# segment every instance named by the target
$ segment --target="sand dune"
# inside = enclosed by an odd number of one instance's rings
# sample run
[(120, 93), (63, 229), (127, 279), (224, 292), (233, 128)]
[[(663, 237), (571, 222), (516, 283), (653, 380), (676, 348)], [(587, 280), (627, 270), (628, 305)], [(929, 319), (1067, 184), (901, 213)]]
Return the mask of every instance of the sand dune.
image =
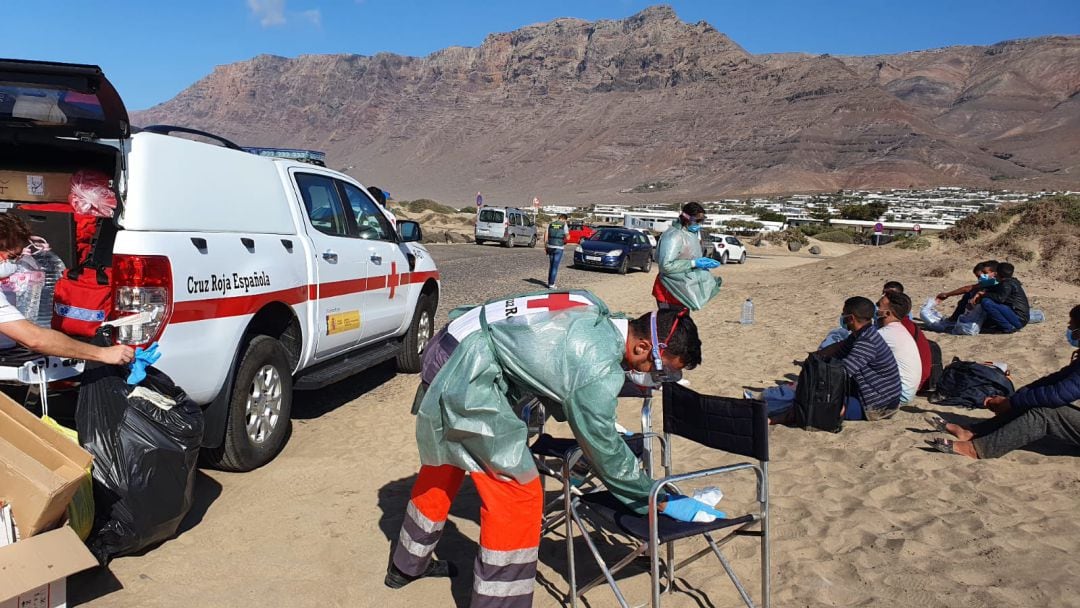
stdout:
[[(882, 423), (849, 423), (841, 434), (810, 433), (788, 428), (772, 429), (774, 606), (887, 606), (892, 607), (1079, 606), (1080, 554), (1080, 480), (1075, 455), (1048, 445), (993, 461), (971, 461), (919, 449), (928, 435), (922, 411), (940, 411), (948, 418), (983, 414), (929, 405), (920, 397), (915, 406)], [(417, 462), (409, 406), (415, 385), (414, 377), (399, 376), (299, 397), (298, 410), (310, 420), (298, 420), (286, 451), (270, 466), (241, 476), (210, 472), (200, 477), (200, 496), (214, 496), (197, 525), (145, 556), (117, 559), (112, 568), (124, 590), (89, 602), (90, 606), (445, 606), (467, 601), (478, 533), (478, 503), (469, 483), (455, 506), (439, 555), (457, 561), (466, 574), (455, 581), (423, 581), (396, 592), (381, 585), (391, 538), (395, 537)], [(852, 295), (876, 297), (884, 280), (901, 280), (915, 301), (968, 280), (976, 253), (936, 246), (929, 253), (857, 247), (851, 255), (821, 260), (805, 255), (774, 255), (719, 269), (726, 280), (719, 300), (695, 316), (706, 339), (704, 365), (687, 375), (694, 389), (738, 396), (744, 386), (763, 388), (797, 370), (789, 363), (809, 351), (836, 322), (843, 299)], [(1013, 336), (938, 337), (947, 358), (1009, 361), (1019, 386), (1065, 364), (1070, 352), (1061, 337), (1068, 309), (1080, 300), (1080, 288), (1025, 275), (1023, 265), (1017, 272), (1048, 321)], [(691, 592), (676, 594), (666, 606), (739, 606), (739, 598), (714, 562), (702, 560), (679, 575)], [(596, 291), (613, 309), (639, 314), (651, 308), (651, 273), (598, 278)], [(536, 606), (557, 606), (566, 584), (562, 542), (550, 537), (543, 542)], [(729, 554), (756, 598), (756, 545), (750, 539), (732, 544)], [(732, 460), (684, 442), (675, 442), (677, 467), (698, 468)], [(733, 514), (752, 489), (749, 480), (725, 482), (723, 508)], [(648, 576), (637, 569), (624, 577), (627, 595), (642, 602), (647, 596)], [(756, 304), (757, 322), (749, 327), (737, 324), (741, 303), (749, 296)], [(604, 587), (587, 594), (592, 607), (616, 604)], [(636, 428), (636, 403), (626, 402), (621, 422)], [(946, 278), (924, 276), (937, 266), (955, 266)], [(100, 575), (88, 582), (105, 587)]]

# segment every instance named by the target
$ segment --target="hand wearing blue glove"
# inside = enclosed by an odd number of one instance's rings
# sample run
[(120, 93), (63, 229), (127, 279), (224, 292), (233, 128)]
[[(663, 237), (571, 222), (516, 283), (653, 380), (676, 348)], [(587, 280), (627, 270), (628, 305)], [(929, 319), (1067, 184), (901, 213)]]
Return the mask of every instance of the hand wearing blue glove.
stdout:
[(711, 258), (705, 257), (701, 257), (694, 260), (693, 263), (694, 268), (705, 269), (711, 269), (719, 267), (721, 263)]
[(726, 518), (726, 514), (706, 504), (687, 496), (673, 494), (667, 496), (667, 501), (662, 511), (663, 514), (679, 521), (686, 522), (708, 523), (717, 519)]
[(152, 365), (160, 358), (161, 354), (158, 350), (158, 345), (155, 341), (148, 349), (137, 348), (135, 351), (134, 359), (130, 365), (130, 372), (126, 382), (130, 385), (136, 385), (143, 381), (146, 377), (146, 368)]

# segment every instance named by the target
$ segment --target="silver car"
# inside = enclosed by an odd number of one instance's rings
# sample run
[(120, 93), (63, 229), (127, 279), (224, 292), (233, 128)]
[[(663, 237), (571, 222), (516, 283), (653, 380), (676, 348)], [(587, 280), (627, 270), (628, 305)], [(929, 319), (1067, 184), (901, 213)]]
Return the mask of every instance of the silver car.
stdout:
[(518, 208), (506, 207), (482, 207), (479, 212), (474, 236), (477, 244), (482, 244), (489, 241), (498, 242), (507, 247), (513, 247), (517, 245), (527, 245), (534, 248), (538, 240), (536, 227), (532, 216)]

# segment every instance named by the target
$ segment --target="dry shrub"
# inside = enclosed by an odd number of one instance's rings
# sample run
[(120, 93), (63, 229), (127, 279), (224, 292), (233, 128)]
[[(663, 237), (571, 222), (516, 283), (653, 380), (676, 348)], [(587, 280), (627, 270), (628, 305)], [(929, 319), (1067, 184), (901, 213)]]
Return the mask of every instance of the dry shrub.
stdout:
[(851, 244), (855, 243), (855, 237), (850, 231), (844, 230), (833, 230), (831, 231), (818, 233), (814, 238), (820, 241), (826, 242), (837, 243)]
[(926, 277), (941, 278), (948, 276), (951, 270), (949, 266), (941, 265), (940, 264), (928, 267), (923, 271), (922, 275)]

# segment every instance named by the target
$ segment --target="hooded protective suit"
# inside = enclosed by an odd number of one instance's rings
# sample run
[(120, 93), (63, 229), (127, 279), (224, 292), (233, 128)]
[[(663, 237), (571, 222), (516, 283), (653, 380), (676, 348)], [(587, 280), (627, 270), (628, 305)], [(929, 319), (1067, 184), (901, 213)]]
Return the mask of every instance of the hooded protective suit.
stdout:
[(425, 356), (425, 367), (439, 367), (433, 378), (425, 368), (424, 378), (429, 386), (418, 395), (417, 440), (423, 465), (452, 465), (468, 471), (481, 471), (527, 484), (538, 476), (527, 446), (527, 427), (511, 406), (525, 395), (535, 395), (545, 403), (549, 414), (568, 423), (595, 472), (622, 502), (644, 514), (651, 482), (615, 427), (617, 398), (626, 376), (621, 366), (625, 350), (626, 320), (612, 319), (603, 303), (585, 290), (516, 296), (451, 313), (452, 322), (434, 337)]
[(664, 288), (690, 310), (696, 311), (702, 308), (719, 293), (722, 279), (711, 274), (710, 270), (694, 268), (693, 263), (695, 259), (703, 256), (701, 243), (697, 236), (689, 232), (679, 224), (675, 223), (661, 235), (658, 245), (657, 260), (659, 267), (658, 280)]

